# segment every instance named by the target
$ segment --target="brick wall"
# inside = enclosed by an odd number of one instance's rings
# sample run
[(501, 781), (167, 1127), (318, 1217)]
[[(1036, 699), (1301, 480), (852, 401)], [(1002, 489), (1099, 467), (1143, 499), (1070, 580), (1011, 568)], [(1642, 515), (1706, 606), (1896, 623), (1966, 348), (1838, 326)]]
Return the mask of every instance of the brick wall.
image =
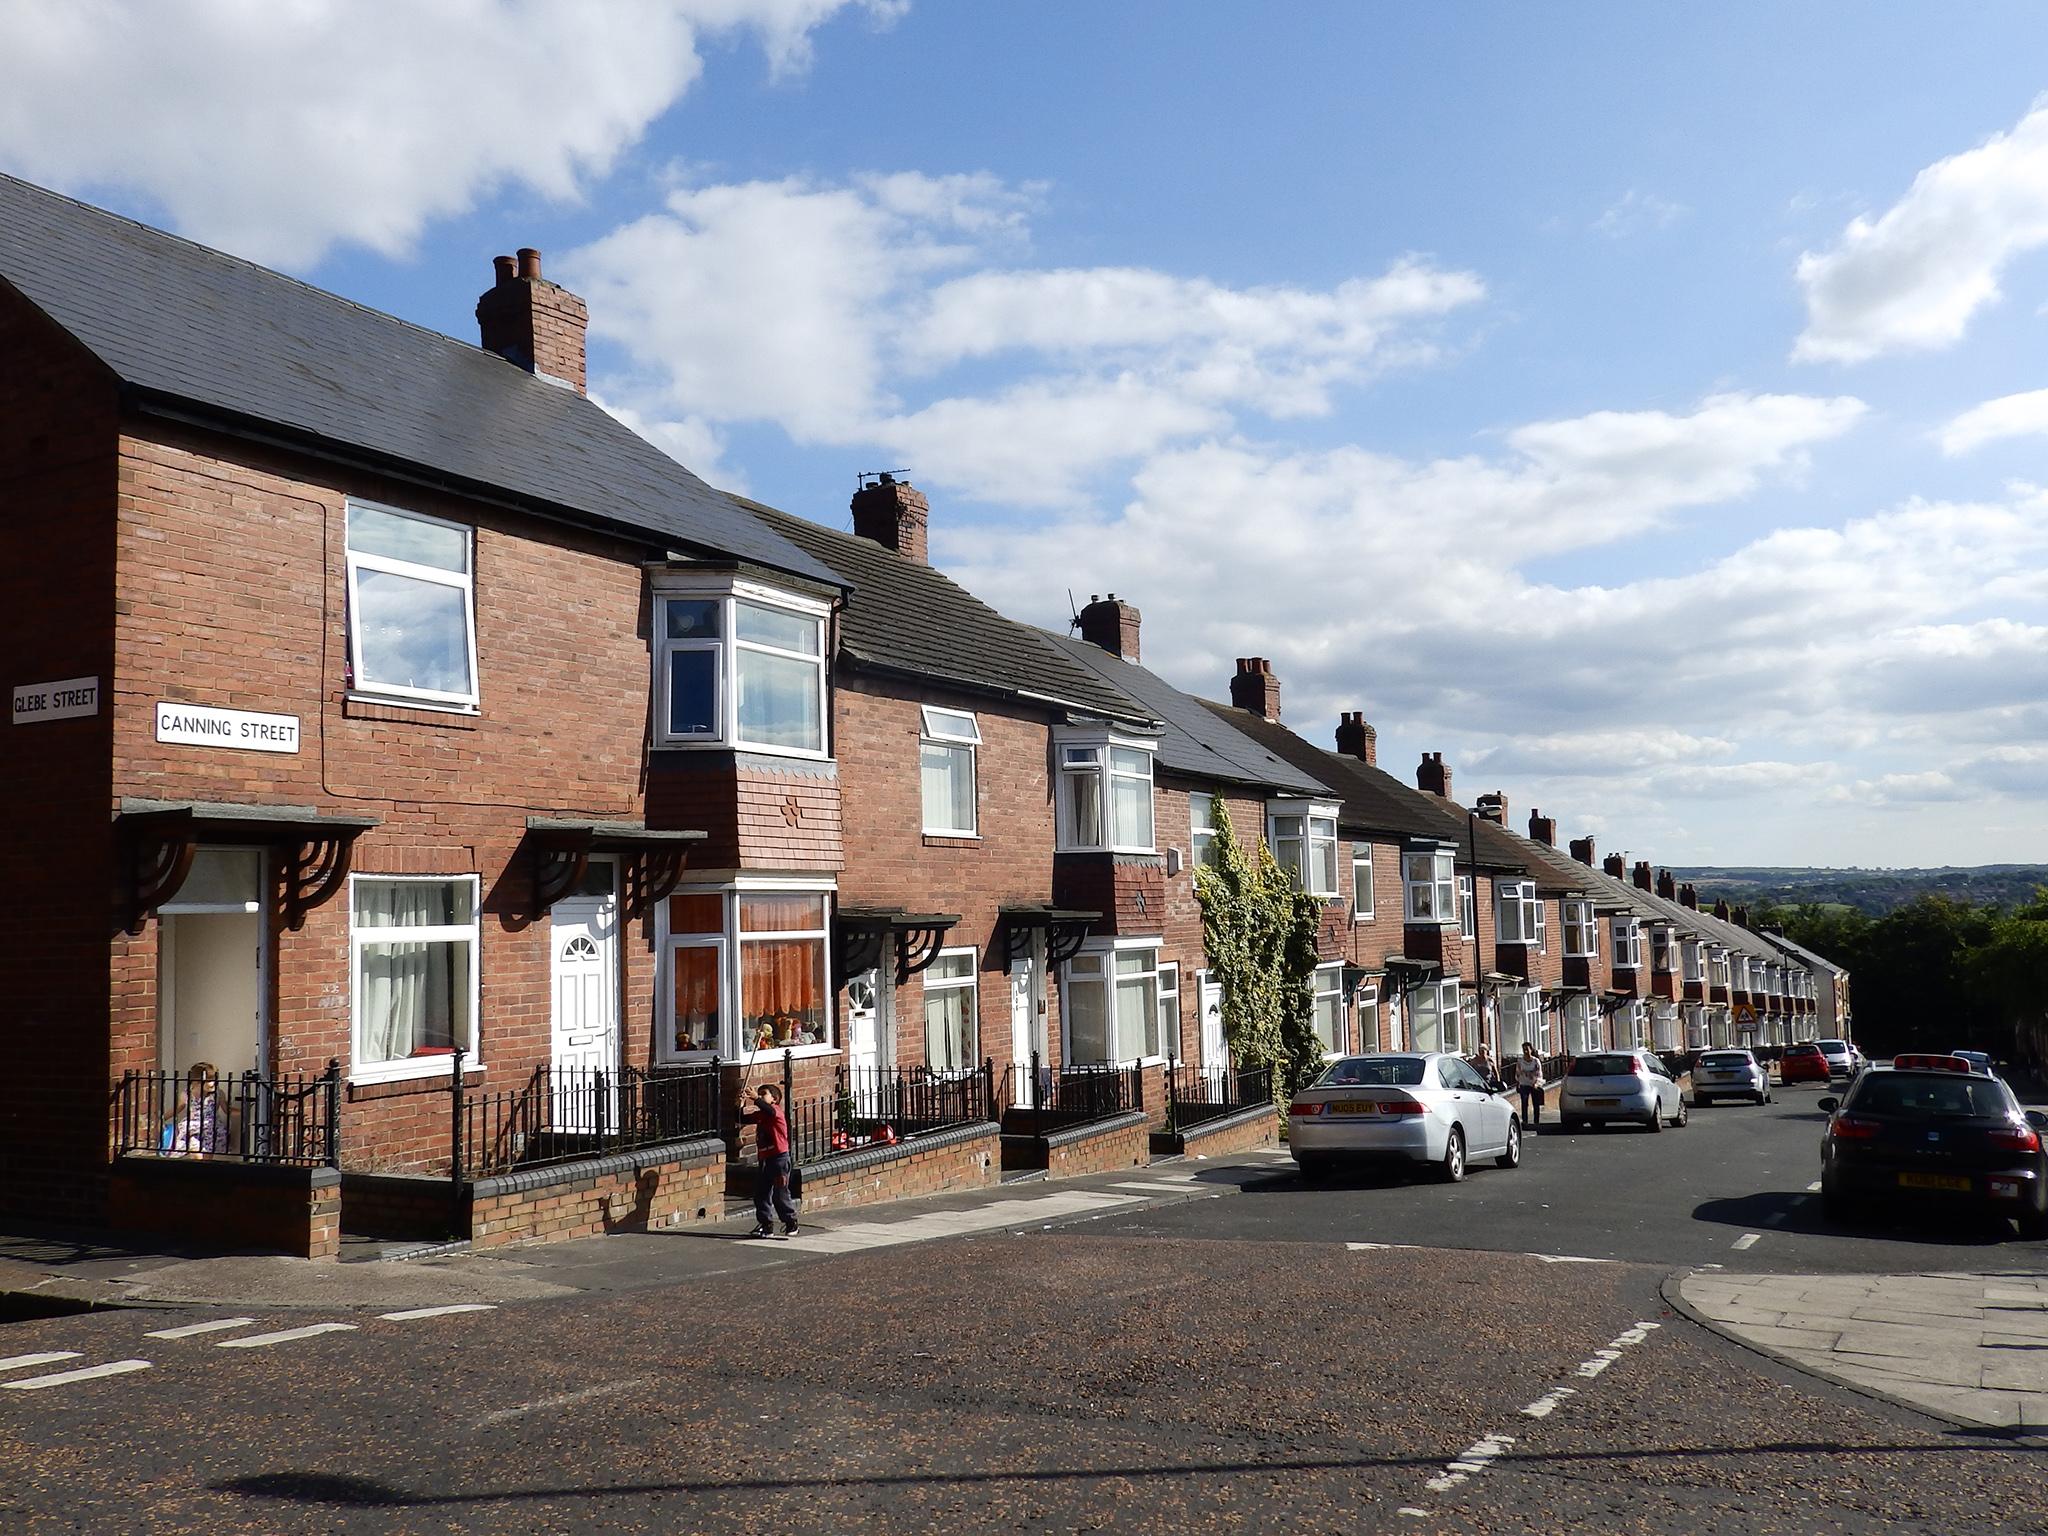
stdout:
[(655, 1230), (722, 1218), (726, 1156), (722, 1144), (706, 1139), (662, 1149), (519, 1173), (505, 1178), (478, 1181), (471, 1190), (469, 1235), (474, 1248), (489, 1248), (522, 1241), (561, 1241), (607, 1233)]
[(1064, 1178), (1144, 1166), (1149, 1163), (1151, 1122), (1143, 1111), (1137, 1111), (1097, 1124), (1043, 1137), (1043, 1164), (1050, 1178)]
[(198, 1246), (277, 1252), (301, 1258), (332, 1259), (340, 1252), (341, 1178), (334, 1170), (264, 1166), (209, 1159), (130, 1157), (115, 1160), (108, 1179), (106, 1221), (117, 1229), (164, 1234)]
[[(993, 1122), (940, 1132), (891, 1147), (871, 1149), (806, 1165), (801, 1213), (805, 1218), (820, 1212), (949, 1191), (993, 1187), (1001, 1180), (1000, 1133)], [(737, 1170), (726, 1186), (736, 1196), (752, 1198), (752, 1169)]]

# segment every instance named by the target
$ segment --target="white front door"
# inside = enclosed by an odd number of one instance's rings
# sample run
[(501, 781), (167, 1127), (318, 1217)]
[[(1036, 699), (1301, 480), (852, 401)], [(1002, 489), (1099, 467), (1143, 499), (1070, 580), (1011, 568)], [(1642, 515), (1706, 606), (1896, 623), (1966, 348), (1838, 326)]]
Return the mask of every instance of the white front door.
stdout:
[(604, 1098), (616, 1096), (610, 1080), (618, 1065), (618, 992), (617, 907), (615, 894), (570, 896), (554, 904), (550, 913), (553, 993), (552, 1062), (558, 1077), (552, 1123), (557, 1130), (591, 1132), (612, 1118), (600, 1101), (598, 1073), (606, 1073)]
[(1206, 971), (1198, 977), (1200, 1016), (1200, 1064), (1205, 1072), (1222, 1069), (1228, 1065), (1222, 1010), (1222, 988), (1220, 982), (1212, 981)]
[(1010, 983), (1012, 1035), (1011, 1054), (1014, 1062), (1027, 1065), (1034, 1050), (1044, 1060), (1047, 1051), (1046, 1034), (1037, 981), (1037, 967), (1033, 958), (1027, 957), (1012, 962), (1009, 973)]
[(887, 1065), (887, 1040), (883, 1024), (884, 1002), (878, 969), (870, 969), (850, 978), (846, 988), (848, 1065), (857, 1071), (875, 1072)]

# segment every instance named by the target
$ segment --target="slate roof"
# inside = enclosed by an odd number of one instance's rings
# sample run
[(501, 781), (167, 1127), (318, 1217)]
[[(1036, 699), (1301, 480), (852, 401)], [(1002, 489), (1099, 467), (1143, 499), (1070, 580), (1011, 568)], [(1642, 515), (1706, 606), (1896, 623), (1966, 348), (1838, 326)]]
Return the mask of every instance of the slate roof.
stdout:
[(538, 379), (502, 358), (245, 261), (0, 174), (0, 277), (97, 357), (145, 408), (169, 408), (232, 430), (258, 429), (281, 441), (343, 450), (346, 457), (536, 507), (589, 526), (643, 536), (662, 549), (727, 556), (838, 585), (830, 574), (583, 395)]
[(796, 546), (855, 589), (843, 614), (841, 648), (855, 662), (1009, 697), (1035, 698), (1078, 713), (1143, 725), (1155, 724), (1152, 712), (1073, 660), (1040, 629), (1004, 617), (937, 569), (903, 557), (878, 543), (733, 495), (734, 507), (758, 519), (769, 533)]
[(1777, 932), (1767, 932), (1761, 935), (1768, 943), (1811, 968), (1818, 968), (1837, 974), (1847, 974), (1844, 967)]
[(1047, 639), (1077, 663), (1137, 702), (1164, 725), (1154, 758), (1158, 768), (1197, 777), (1320, 796), (1332, 794), (1329, 783), (1285, 760), (1205, 706), (1203, 701), (1176, 688), (1138, 664), (1130, 663), (1079, 637), (1041, 629)]

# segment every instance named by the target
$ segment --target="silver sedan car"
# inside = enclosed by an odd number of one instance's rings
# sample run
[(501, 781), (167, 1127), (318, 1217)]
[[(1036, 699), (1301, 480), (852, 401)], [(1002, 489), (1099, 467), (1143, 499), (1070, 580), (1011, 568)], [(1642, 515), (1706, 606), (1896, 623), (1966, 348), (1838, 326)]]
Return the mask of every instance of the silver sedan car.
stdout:
[(1747, 1098), (1760, 1105), (1772, 1101), (1768, 1070), (1748, 1049), (1723, 1049), (1704, 1052), (1696, 1061), (1692, 1073), (1694, 1103), (1701, 1107), (1725, 1098)]
[(1491, 1156), (1501, 1168), (1516, 1168), (1521, 1160), (1521, 1125), (1513, 1106), (1460, 1056), (1437, 1053), (1382, 1053), (1342, 1058), (1332, 1063), (1315, 1083), (1297, 1093), (1289, 1107), (1289, 1150), (1303, 1178), (1319, 1179), (1337, 1162), (1409, 1161), (1432, 1166), (1449, 1183), (1464, 1179), (1470, 1159)]
[(1651, 1051), (1641, 1050), (1595, 1053), (1574, 1057), (1558, 1089), (1558, 1119), (1566, 1132), (1585, 1124), (1632, 1123), (1660, 1132), (1667, 1120), (1675, 1127), (1684, 1127), (1689, 1117), (1683, 1092), (1661, 1060)]

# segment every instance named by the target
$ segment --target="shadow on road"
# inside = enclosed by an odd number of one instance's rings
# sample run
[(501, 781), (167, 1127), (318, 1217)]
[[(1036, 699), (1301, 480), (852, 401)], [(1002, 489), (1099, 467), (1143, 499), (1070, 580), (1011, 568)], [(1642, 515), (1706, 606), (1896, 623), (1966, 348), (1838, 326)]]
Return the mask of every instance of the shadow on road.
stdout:
[(1818, 1196), (1791, 1192), (1760, 1192), (1738, 1197), (1706, 1201), (1694, 1207), (1693, 1219), (1747, 1230), (1834, 1236), (1882, 1236), (1887, 1239), (1936, 1246), (1995, 1246), (2012, 1238), (2012, 1229), (2005, 1221), (1965, 1213), (1910, 1210), (1848, 1222), (1828, 1220)]

